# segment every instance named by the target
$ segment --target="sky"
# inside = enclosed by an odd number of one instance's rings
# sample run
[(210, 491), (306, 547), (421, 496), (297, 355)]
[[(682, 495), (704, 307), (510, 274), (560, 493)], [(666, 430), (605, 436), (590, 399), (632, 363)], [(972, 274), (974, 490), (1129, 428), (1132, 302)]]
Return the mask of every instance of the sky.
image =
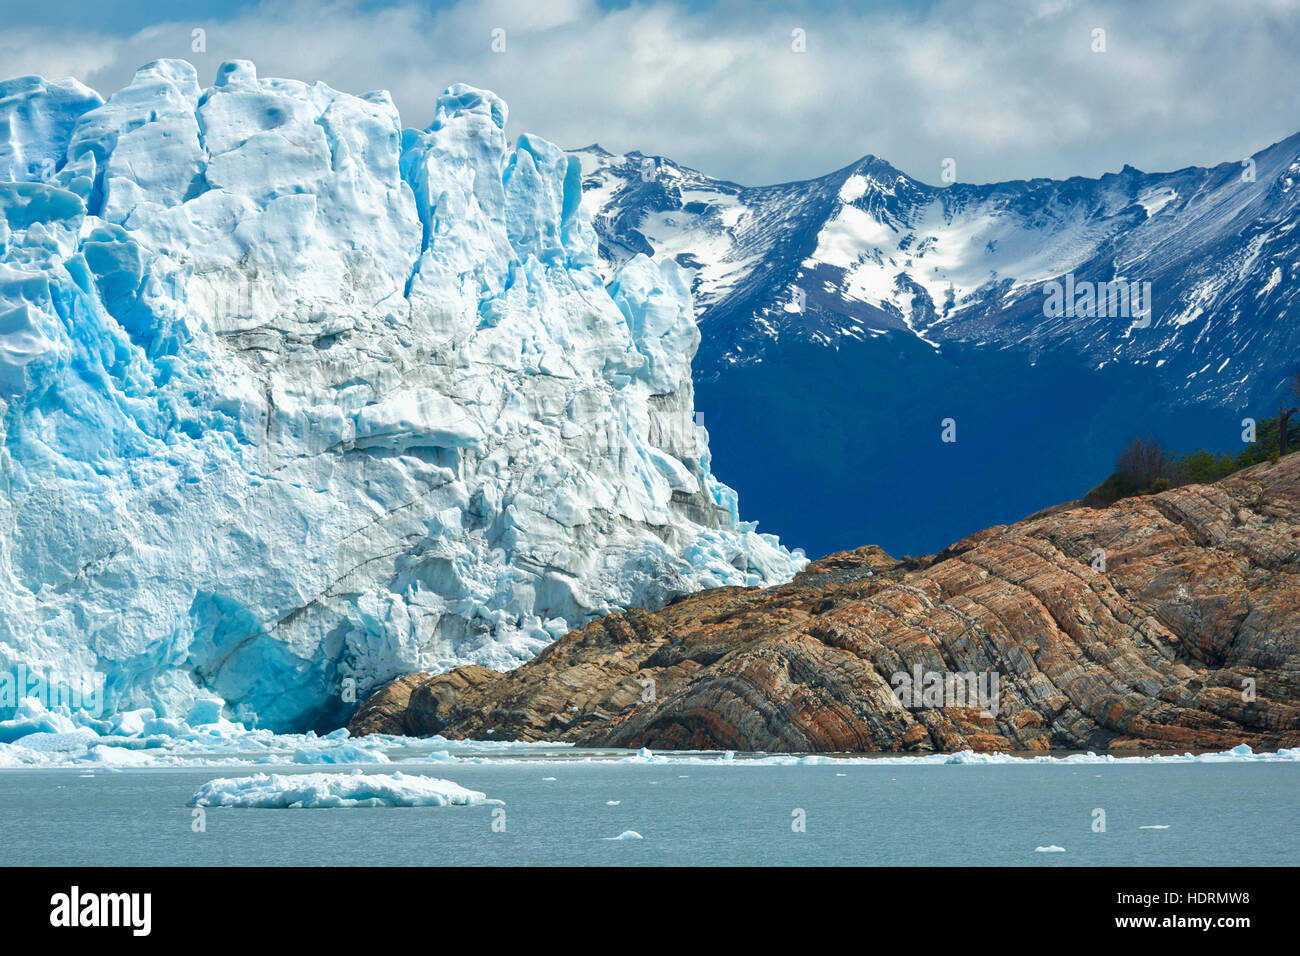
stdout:
[(570, 149), (597, 142), (611, 151), (662, 155), (716, 177), (756, 185), (822, 176), (871, 153), (923, 181), (940, 184), (945, 160), (952, 160), (957, 180), (976, 183), (1038, 177), (1097, 176), (1128, 164), (1151, 172), (1236, 161), (1300, 130), (1300, 0), (1153, 0), (1143, 3), (1060, 0), (955, 0), (761, 3), (726, 0), (441, 0), (437, 2), (262, 0), (39, 0), (0, 0), (0, 78), (36, 73), (50, 77), (74, 76), (106, 95), (129, 82), (136, 67), (165, 56), (189, 59), (206, 85), (226, 58), (253, 59), (260, 74), (321, 81), (350, 93), (390, 90), (407, 126), (427, 127), (439, 92), (457, 81), (493, 90), (508, 102), (510, 135), (532, 132)]

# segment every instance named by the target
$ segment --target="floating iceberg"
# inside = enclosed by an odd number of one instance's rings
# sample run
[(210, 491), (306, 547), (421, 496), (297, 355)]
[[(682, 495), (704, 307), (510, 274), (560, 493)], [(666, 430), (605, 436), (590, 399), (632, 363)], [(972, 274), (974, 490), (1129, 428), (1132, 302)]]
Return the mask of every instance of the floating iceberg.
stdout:
[(385, 774), (353, 773), (316, 773), (297, 775), (260, 774), (248, 777), (215, 779), (201, 786), (187, 804), (196, 807), (290, 808), (420, 807), (434, 806), (475, 805), (490, 802), (484, 794), (443, 779), (401, 773)]
[(344, 743), (336, 746), (327, 747), (301, 748), (295, 751), (291, 759), (294, 764), (346, 764), (369, 763), (390, 763), (391, 761), (383, 751), (361, 746), (354, 743)]
[(457, 84), (443, 94), (427, 129), (404, 129), (389, 94), (346, 95), (321, 84), (260, 77), (248, 61), (225, 62), (207, 90), (186, 61), (160, 60), (106, 100), (75, 81), (26, 77), (0, 84), (0, 638), (0, 719), (31, 693), (2, 679), (19, 668), (40, 668), (54, 686), (101, 688), (91, 718), (137, 711), (122, 734), (215, 707), (229, 723), (288, 732), (337, 727), (370, 689), (395, 675), (474, 662), (503, 670), (523, 662), (570, 628), (626, 606), (656, 607), (683, 593), (719, 585), (762, 585), (789, 579), (804, 561), (738, 518), (734, 493), (711, 476), (707, 434), (694, 420), (690, 364), (699, 341), (687, 286), (673, 263), (634, 258), (605, 286), (596, 265), (596, 238), (582, 210), (579, 162), (535, 136), (506, 143), (506, 105), (492, 93)]
[(625, 830), (619, 836), (603, 838), (610, 841), (617, 841), (640, 840), (644, 839), (642, 835), (635, 831), (631, 830)]

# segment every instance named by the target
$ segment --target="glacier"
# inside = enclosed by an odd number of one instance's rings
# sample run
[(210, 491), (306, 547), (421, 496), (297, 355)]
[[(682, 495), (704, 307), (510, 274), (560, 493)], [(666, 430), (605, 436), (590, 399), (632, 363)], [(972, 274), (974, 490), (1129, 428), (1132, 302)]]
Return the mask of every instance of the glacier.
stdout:
[[(506, 142), (506, 105), (492, 93), (457, 84), (442, 94), (426, 130), (405, 129), (387, 92), (353, 95), (290, 79), (260, 78), (249, 61), (224, 62), (206, 90), (189, 62), (163, 59), (140, 68), (129, 85), (105, 99), (75, 80), (25, 77), (0, 83), (0, 674), (42, 673), (51, 687), (103, 682), (95, 717), (148, 711), (151, 724), (231, 722), (282, 733), (337, 727), (369, 690), (399, 674), (477, 663), (502, 670), (523, 662), (569, 629), (627, 606), (655, 607), (698, 588), (788, 581), (805, 560), (739, 517), (736, 494), (712, 475), (707, 431), (694, 419), (691, 362), (700, 341), (687, 284), (674, 264), (635, 256), (604, 282), (582, 196), (580, 162), (533, 135)], [(0, 682), (0, 718), (18, 718), (27, 689)]]

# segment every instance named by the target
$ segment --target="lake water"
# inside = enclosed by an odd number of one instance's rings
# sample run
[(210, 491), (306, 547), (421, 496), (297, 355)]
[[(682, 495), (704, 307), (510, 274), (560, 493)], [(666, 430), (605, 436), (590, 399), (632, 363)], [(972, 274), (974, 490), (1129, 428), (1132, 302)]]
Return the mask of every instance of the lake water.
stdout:
[[(1281, 761), (949, 764), (882, 760), (826, 761), (797, 765), (700, 757), (629, 761), (626, 754), (555, 752), (429, 762), (419, 756), (362, 772), (426, 774), (455, 782), (501, 802), (474, 806), (302, 809), (209, 808), (201, 833), (186, 802), (207, 780), (258, 773), (353, 772), (335, 767), (269, 766), (17, 769), (0, 772), (0, 865), (364, 865), (721, 864), (802, 865), (1294, 865), (1300, 861), (1300, 761)], [(1099, 810), (1104, 811), (1105, 832), (1094, 832)], [(609, 839), (634, 830), (642, 839)], [(1065, 852), (1038, 852), (1039, 847), (1060, 846)]]

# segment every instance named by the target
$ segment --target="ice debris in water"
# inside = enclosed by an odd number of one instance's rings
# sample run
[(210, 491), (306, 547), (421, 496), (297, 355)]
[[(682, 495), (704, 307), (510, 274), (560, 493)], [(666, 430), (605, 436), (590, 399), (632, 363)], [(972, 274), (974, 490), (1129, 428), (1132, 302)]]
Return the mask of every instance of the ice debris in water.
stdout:
[[(496, 762), (525, 761), (550, 767), (578, 760), (609, 765), (663, 765), (741, 768), (773, 766), (888, 768), (943, 765), (956, 767), (990, 765), (1013, 767), (1121, 764), (1146, 767), (1170, 763), (1217, 763), (1246, 765), (1259, 762), (1300, 762), (1300, 747), (1255, 754), (1248, 746), (1217, 753), (1120, 757), (1092, 754), (1026, 757), (1003, 754), (937, 754), (878, 757), (850, 757), (809, 754), (668, 753), (609, 751), (580, 755), (567, 743), (396, 737), (378, 734), (352, 739), (345, 728), (326, 734), (278, 734), (266, 729), (248, 728), (220, 717), (220, 705), (196, 706), (186, 718), (162, 718), (146, 707), (99, 721), (61, 707), (50, 710), (31, 697), (21, 702), (13, 719), (0, 722), (0, 767), (139, 767), (346, 764)], [(553, 783), (555, 776), (540, 778)]]
[[(304, 734), (275, 734), (268, 730), (249, 729), (220, 717), (220, 707), (195, 707), (189, 716), (195, 723), (183, 718), (159, 718), (150, 708), (117, 714), (110, 720), (94, 720), (81, 713), (70, 715), (65, 707), (49, 710), (34, 697), (21, 701), (14, 719), (0, 722), (0, 767), (69, 766), (96, 764), (123, 766), (235, 765), (253, 762), (315, 764), (389, 762), (384, 749), (393, 745), (392, 739), (377, 735), (351, 741), (345, 728), (321, 737), (311, 731)], [(451, 759), (446, 753), (420, 754), (423, 760)]]

